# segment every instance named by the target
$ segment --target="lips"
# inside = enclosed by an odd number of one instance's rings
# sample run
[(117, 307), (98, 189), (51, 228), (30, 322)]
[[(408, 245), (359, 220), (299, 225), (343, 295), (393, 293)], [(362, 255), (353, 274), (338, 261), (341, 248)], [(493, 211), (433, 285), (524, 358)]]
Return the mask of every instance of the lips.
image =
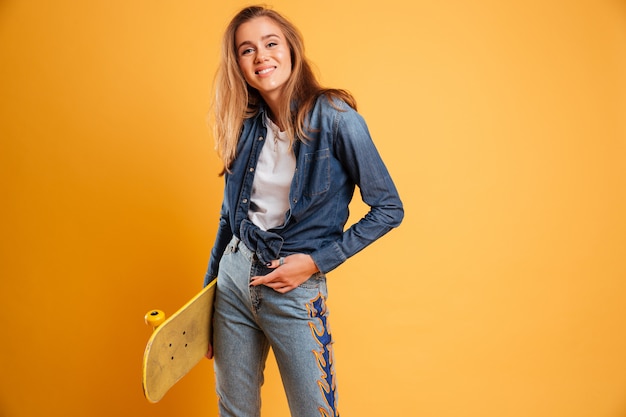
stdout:
[(275, 69), (277, 68), (273, 66), (272, 67), (268, 67), (255, 71), (255, 74), (258, 75), (264, 75), (269, 73)]

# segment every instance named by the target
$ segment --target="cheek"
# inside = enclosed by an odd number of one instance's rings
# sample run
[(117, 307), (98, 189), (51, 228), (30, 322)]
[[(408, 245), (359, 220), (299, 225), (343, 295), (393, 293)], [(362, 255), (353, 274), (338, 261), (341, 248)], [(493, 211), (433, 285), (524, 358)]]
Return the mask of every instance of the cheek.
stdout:
[(287, 50), (283, 52), (283, 61), (289, 64), (290, 68), (293, 66), (291, 55), (291, 51)]
[(289, 51), (285, 51), (282, 55), (281, 59), (284, 67), (288, 70), (289, 74), (291, 74), (293, 67), (293, 63), (291, 57), (291, 55)]
[(243, 78), (249, 83), (250, 76), (249, 73), (250, 70), (248, 66), (240, 61), (238, 61), (238, 67)]

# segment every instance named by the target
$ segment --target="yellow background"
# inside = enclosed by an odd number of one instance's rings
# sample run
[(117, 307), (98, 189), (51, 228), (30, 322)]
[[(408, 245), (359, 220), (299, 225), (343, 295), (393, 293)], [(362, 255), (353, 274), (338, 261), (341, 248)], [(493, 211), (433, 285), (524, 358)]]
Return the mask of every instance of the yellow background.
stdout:
[[(301, 28), (324, 85), (351, 89), (406, 203), (405, 223), (329, 276), (331, 319), (334, 335), (342, 416), (505, 417), (624, 417), (626, 409), (626, 3), (616, 0), (474, 0), (308, 1), (276, 0), (273, 4)], [(141, 357), (150, 332), (142, 320), (147, 309), (161, 308), (170, 314), (200, 288), (218, 218), (222, 181), (205, 120), (220, 35), (232, 14), (246, 3), (190, 0), (66, 0), (48, 1), (0, 0), (0, 234), (0, 416), (216, 416), (212, 363), (204, 360), (157, 405), (147, 404), (141, 393)], [(269, 365), (264, 401), (264, 416), (289, 416), (274, 362)], [(364, 207), (354, 204), (355, 217)]]

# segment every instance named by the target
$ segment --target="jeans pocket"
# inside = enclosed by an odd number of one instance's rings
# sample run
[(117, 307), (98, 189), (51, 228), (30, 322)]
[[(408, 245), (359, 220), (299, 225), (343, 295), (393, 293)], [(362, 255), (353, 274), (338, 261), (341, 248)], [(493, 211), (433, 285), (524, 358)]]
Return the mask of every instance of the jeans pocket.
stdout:
[(314, 290), (321, 291), (325, 293), (326, 283), (326, 278), (324, 274), (318, 272), (313, 274), (310, 278), (303, 283), (298, 286), (298, 288)]

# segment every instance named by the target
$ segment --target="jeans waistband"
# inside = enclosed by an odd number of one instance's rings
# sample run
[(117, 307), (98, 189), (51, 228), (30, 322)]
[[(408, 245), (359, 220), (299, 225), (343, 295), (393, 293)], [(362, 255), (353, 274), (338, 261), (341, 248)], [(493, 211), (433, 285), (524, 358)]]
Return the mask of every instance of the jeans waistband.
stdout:
[(235, 236), (233, 236), (229, 245), (235, 251), (239, 251), (251, 261), (257, 262), (258, 260), (256, 253), (251, 250), (246, 246), (244, 242)]

